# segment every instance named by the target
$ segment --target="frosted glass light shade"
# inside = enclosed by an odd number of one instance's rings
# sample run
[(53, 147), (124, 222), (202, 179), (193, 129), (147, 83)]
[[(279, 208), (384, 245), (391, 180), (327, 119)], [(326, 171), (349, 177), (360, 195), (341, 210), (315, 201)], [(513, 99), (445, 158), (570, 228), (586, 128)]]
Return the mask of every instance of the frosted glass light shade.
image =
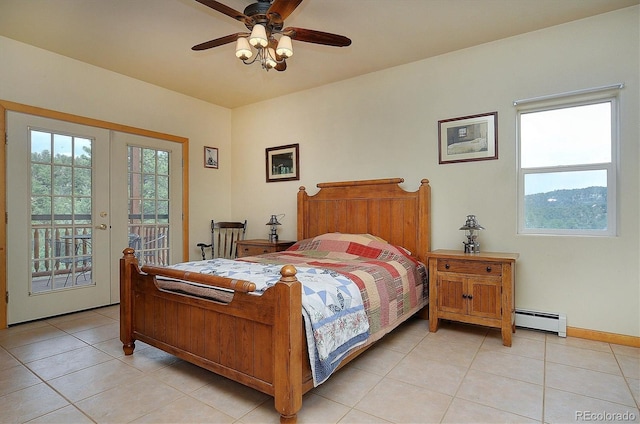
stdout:
[(253, 52), (246, 37), (238, 37), (236, 45), (236, 57), (240, 59), (245, 60), (249, 59), (253, 56)]
[(277, 55), (284, 58), (290, 58), (293, 54), (292, 41), (289, 36), (283, 35), (280, 39), (277, 46), (276, 51)]
[(255, 24), (253, 28), (251, 34), (249, 38), (249, 42), (252, 46), (256, 47), (258, 46), (263, 47), (267, 47), (268, 43), (268, 40), (266, 35), (266, 31), (264, 26), (259, 24)]
[(265, 58), (265, 66), (268, 68), (274, 68), (277, 64), (275, 57), (276, 54), (274, 49), (272, 48), (268, 48), (265, 52), (266, 57)]

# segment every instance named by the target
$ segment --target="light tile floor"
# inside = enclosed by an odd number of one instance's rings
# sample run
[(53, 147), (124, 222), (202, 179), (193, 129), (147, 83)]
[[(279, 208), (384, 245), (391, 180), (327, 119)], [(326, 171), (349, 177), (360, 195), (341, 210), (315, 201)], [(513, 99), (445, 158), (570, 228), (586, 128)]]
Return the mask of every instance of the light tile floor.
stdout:
[[(428, 333), (428, 322), (416, 319), (406, 323), (320, 386), (304, 396), (299, 423), (419, 423), (423, 422), (474, 423), (516, 422), (559, 423), (595, 421), (640, 422), (640, 349), (518, 329), (511, 348), (502, 347), (499, 331), (445, 322), (437, 333)], [(187, 363), (140, 342), (133, 356), (124, 357), (118, 337), (118, 305), (16, 326), (0, 332), (0, 422), (59, 423), (253, 423), (279, 422), (271, 398)]]

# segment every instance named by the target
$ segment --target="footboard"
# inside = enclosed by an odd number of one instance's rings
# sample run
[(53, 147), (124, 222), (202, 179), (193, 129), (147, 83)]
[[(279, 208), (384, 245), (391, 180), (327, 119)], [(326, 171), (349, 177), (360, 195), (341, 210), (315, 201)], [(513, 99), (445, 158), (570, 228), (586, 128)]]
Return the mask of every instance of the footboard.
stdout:
[[(296, 269), (292, 266), (283, 266), (279, 282), (259, 296), (250, 293), (256, 288), (252, 283), (208, 275), (188, 273), (151, 267), (139, 268), (132, 248), (126, 248), (120, 262), (120, 285), (121, 305), (120, 336), (125, 354), (129, 356), (133, 353), (137, 339), (190, 362), (274, 397), (276, 410), (281, 414), (281, 422), (295, 422), (302, 403), (302, 394), (313, 386), (304, 340), (301, 299), (301, 285), (295, 277)], [(233, 290), (233, 298), (227, 303), (159, 289), (156, 283), (156, 274)]]

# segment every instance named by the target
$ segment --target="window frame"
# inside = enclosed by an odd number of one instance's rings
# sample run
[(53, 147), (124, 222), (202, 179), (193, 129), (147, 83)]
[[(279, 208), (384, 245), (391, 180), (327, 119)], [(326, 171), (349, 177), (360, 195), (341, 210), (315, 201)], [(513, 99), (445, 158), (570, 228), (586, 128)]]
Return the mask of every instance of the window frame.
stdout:
[[(517, 234), (522, 235), (592, 236), (617, 237), (618, 217), (617, 184), (619, 168), (618, 156), (619, 144), (619, 105), (618, 90), (604, 90), (600, 92), (579, 95), (562, 95), (530, 101), (514, 102), (516, 109), (516, 127), (517, 191)], [(521, 142), (521, 117), (525, 114), (577, 107), (604, 103), (610, 103), (611, 123), (611, 162), (535, 167), (523, 168), (521, 164), (522, 147)], [(607, 173), (607, 228), (603, 230), (583, 229), (553, 229), (525, 228), (525, 176), (530, 175), (582, 171), (592, 171), (601, 169)]]

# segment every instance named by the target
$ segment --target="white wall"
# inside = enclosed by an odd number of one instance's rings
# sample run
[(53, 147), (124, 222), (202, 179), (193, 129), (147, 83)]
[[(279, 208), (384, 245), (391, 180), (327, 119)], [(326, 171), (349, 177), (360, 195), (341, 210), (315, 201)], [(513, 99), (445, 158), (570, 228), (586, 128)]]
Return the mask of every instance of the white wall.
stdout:
[[(198, 241), (208, 241), (210, 237), (209, 222), (214, 216), (225, 220), (231, 215), (229, 197), (231, 173), (231, 110), (217, 106), (78, 61), (0, 36), (0, 99), (77, 115), (188, 138), (189, 142), (190, 170), (189, 174), (191, 198), (190, 205), (190, 225), (189, 238), (193, 247), (189, 253), (192, 258), (197, 258), (199, 250), (194, 247)], [(219, 169), (205, 169), (203, 163), (204, 145), (219, 148)]]
[[(518, 251), (521, 256), (517, 264), (516, 307), (567, 313), (569, 326), (628, 335), (640, 336), (640, 300), (639, 157), (639, 10), (638, 6), (472, 48), (233, 110), (232, 215), (249, 219), (248, 236), (266, 238), (269, 214), (285, 213), (280, 239), (296, 239), (296, 191), (301, 184), (314, 194), (317, 182), (394, 177), (404, 177), (406, 189), (416, 190), (422, 177), (430, 179), (432, 186), (432, 248), (462, 248), (463, 233), (458, 230), (467, 214), (475, 213), (486, 230), (479, 236), (484, 251)], [(515, 113), (513, 100), (619, 83), (627, 85), (620, 94), (621, 116), (621, 144), (619, 190), (619, 236), (610, 238), (517, 236), (516, 232), (516, 160)], [(438, 120), (498, 110), (499, 160), (439, 165), (437, 147)], [(301, 181), (265, 183), (265, 148), (300, 142)], [(271, 129), (273, 136), (265, 137), (261, 130)], [(287, 125), (278, 124), (286, 117)]]

